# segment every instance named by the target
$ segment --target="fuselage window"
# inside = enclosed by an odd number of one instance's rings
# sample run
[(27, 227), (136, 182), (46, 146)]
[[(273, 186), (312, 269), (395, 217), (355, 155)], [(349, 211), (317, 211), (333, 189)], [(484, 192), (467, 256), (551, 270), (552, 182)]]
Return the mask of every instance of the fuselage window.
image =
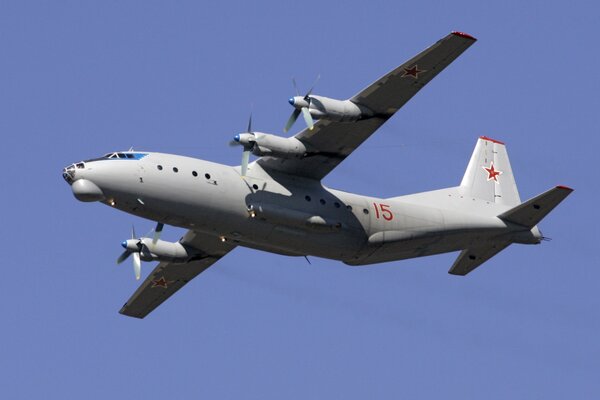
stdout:
[(340, 203), (338, 202), (334, 202), (334, 206), (337, 208), (340, 208)]
[(199, 174), (195, 171), (192, 171), (192, 175), (195, 177), (199, 176), (197, 175)]
[(327, 202), (323, 199), (321, 199), (319, 200), (321, 205), (325, 205), (326, 203)]
[(369, 214), (369, 210), (365, 208), (364, 210), (363, 208), (363, 213), (365, 214)]
[(257, 184), (253, 184), (252, 186), (254, 190), (258, 190), (258, 188), (259, 188)]
[(207, 173), (204, 174), (206, 175), (204, 175), (206, 179), (210, 179), (211, 177), (211, 175)]
[(157, 169), (160, 171), (162, 171), (163, 168), (162, 165), (157, 165)]
[(311, 197), (308, 195), (306, 195), (305, 198), (305, 200), (310, 202), (311, 201)]
[(177, 167), (173, 167), (173, 171), (176, 173), (179, 171)]

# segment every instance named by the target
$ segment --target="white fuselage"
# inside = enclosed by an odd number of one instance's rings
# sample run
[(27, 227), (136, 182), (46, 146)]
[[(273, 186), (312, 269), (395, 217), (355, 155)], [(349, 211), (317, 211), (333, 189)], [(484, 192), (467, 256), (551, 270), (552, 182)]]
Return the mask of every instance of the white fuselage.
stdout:
[[(142, 159), (102, 159), (89, 161), (75, 171), (73, 180), (91, 181), (102, 193), (102, 202), (120, 210), (152, 220), (213, 235), (216, 240), (226, 240), (242, 246), (288, 255), (310, 255), (344, 261), (351, 266), (402, 259), (463, 249), (474, 243), (494, 240), (503, 235), (514, 235), (514, 230), (496, 216), (503, 210), (501, 206), (480, 200), (463, 197), (457, 188), (400, 197), (384, 199), (353, 194), (327, 188), (318, 181), (285, 175), (269, 175), (256, 163), (251, 164), (247, 176), (242, 178), (238, 168), (192, 158), (158, 153), (146, 153)], [(521, 243), (533, 243), (540, 239), (524, 232)], [(440, 198), (444, 198), (444, 208), (438, 207)], [(467, 211), (477, 209), (475, 216)]]

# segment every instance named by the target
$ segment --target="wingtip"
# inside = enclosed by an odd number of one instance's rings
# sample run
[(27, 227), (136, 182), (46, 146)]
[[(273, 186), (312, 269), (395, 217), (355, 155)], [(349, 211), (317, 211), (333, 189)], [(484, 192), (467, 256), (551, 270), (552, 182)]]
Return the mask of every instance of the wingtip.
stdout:
[(561, 185), (557, 185), (556, 188), (559, 189), (566, 190), (571, 192), (575, 190), (574, 189), (567, 186)]
[(504, 145), (505, 145), (505, 143), (501, 141), (490, 138), (486, 136), (480, 136), (480, 139), (488, 141), (499, 144)]
[(143, 315), (131, 313), (131, 311), (127, 309), (127, 304), (126, 304), (119, 310), (119, 314), (129, 317), (135, 318), (138, 319), (144, 319), (145, 315)]
[(471, 35), (468, 34), (463, 32), (457, 31), (452, 31), (451, 34), (464, 38), (469, 39), (474, 41), (478, 40), (476, 38)]

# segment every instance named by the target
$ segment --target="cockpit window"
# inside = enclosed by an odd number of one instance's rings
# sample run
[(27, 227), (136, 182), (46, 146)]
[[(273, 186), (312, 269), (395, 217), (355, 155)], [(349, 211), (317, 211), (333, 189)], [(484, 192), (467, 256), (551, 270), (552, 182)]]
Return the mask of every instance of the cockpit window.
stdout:
[(103, 158), (115, 160), (113, 159), (134, 159), (138, 160), (143, 158), (148, 155), (148, 153), (130, 152), (115, 152), (113, 153), (108, 153), (103, 156)]

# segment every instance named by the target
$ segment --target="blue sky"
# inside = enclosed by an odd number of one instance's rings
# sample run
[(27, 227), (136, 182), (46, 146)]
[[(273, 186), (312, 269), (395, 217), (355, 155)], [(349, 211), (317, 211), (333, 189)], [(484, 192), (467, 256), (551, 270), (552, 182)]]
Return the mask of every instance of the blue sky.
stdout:
[[(0, 130), (3, 139), (2, 210), (3, 274), (2, 278), (0, 383), (5, 398), (170, 398), (199, 397), (228, 399), (411, 398), (596, 398), (600, 395), (599, 286), (597, 179), (599, 60), (597, 48), (599, 8), (595, 2), (401, 2), (353, 1), (243, 2), (68, 1), (58, 2), (5, 1), (0, 4)], [(338, 98), (348, 97), (454, 29), (468, 32), (480, 40), (423, 90), (324, 181), (334, 188), (386, 197), (456, 185), (460, 180), (477, 137), (483, 134), (506, 142), (522, 198), (529, 198), (559, 183), (577, 190), (540, 225), (543, 232), (554, 240), (538, 246), (512, 246), (465, 279), (447, 275), (456, 253), (354, 269), (322, 258), (311, 262), (238, 248), (141, 322), (116, 313), (137, 286), (130, 267), (114, 265), (133, 222), (143, 232), (153, 224), (99, 205), (76, 202), (61, 176), (62, 166), (114, 150), (130, 148), (183, 154), (233, 165), (239, 162), (241, 152), (226, 145), (235, 133), (243, 130), (253, 109), (255, 129), (280, 134), (291, 110), (286, 98), (293, 94), (292, 75), (304, 89), (321, 73), (316, 93)], [(175, 241), (183, 232), (167, 227), (164, 237)]]

